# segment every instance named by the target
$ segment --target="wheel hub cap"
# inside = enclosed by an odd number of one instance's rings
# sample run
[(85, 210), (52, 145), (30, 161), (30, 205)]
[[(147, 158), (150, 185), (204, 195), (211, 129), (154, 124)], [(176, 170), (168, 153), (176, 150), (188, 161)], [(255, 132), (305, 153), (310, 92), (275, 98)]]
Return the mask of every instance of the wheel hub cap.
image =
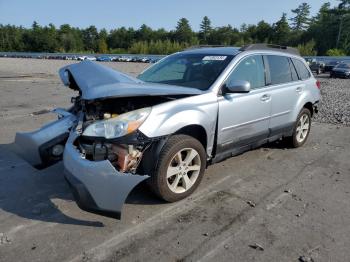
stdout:
[(184, 148), (177, 152), (170, 162), (168, 166), (167, 173), (167, 184), (170, 190), (175, 193), (184, 193), (192, 187), (196, 181), (199, 175), (201, 167), (201, 162), (199, 154), (195, 149), (191, 148)]
[(310, 119), (308, 115), (307, 114), (303, 114), (300, 118), (298, 122), (297, 128), (296, 131), (296, 139), (298, 143), (302, 143), (306, 138), (308, 134), (310, 126)]

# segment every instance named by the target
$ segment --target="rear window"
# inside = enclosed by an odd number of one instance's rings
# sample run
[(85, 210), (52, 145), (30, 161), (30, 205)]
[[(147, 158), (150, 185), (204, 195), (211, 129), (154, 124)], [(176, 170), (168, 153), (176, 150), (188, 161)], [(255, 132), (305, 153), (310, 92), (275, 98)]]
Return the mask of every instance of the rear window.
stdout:
[(303, 80), (309, 79), (311, 76), (310, 72), (309, 71), (306, 67), (304, 63), (302, 61), (293, 58), (292, 60), (294, 65), (296, 69), (300, 79)]
[(288, 57), (271, 55), (268, 55), (267, 57), (269, 65), (271, 82), (272, 85), (285, 83), (293, 81), (292, 80), (292, 73), (290, 68), (289, 59)]

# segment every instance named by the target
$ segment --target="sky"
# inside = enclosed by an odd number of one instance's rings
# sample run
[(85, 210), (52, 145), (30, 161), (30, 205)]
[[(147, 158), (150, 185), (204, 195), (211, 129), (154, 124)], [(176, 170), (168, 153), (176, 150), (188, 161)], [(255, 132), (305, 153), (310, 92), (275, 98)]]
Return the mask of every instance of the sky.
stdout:
[(271, 23), (276, 22), (281, 16), (283, 12), (287, 12), (289, 18), (292, 14), (290, 10), (295, 8), (304, 1), (308, 3), (312, 6), (311, 13), (312, 15), (316, 14), (323, 3), (330, 2), (333, 6), (338, 4), (337, 0), (229, 0), (122, 0), (50, 0), (0, 0), (0, 24), (6, 24), (21, 25), (25, 27), (30, 27), (35, 19), (41, 25), (47, 25), (52, 22), (56, 27), (67, 23), (75, 27), (85, 28), (91, 25), (95, 25), (99, 29), (105, 28), (108, 30), (122, 26), (138, 28), (144, 23), (154, 29), (163, 28), (170, 30), (174, 29), (178, 20), (183, 17), (188, 19), (194, 31), (198, 31), (200, 22), (205, 15), (210, 18), (214, 27), (218, 26), (231, 25), (238, 28), (244, 23), (249, 24), (255, 24), (262, 20)]

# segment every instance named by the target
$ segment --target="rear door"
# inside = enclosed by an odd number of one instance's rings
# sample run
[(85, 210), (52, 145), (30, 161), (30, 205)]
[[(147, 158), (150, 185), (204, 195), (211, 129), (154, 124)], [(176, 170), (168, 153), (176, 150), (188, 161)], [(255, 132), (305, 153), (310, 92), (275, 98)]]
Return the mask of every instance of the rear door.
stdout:
[(217, 153), (223, 153), (228, 152), (234, 148), (241, 147), (268, 137), (268, 128), (271, 106), (271, 97), (270, 93), (266, 91), (266, 79), (264, 63), (262, 55), (252, 55), (242, 59), (234, 69), (227, 80), (229, 82), (231, 78), (237, 80), (244, 80), (250, 82), (252, 90), (248, 93), (236, 94), (225, 94), (218, 98), (219, 109), (218, 122), (218, 144)]
[(292, 128), (295, 119), (292, 119), (293, 115), (293, 109), (296, 105), (299, 97), (302, 93), (305, 86), (302, 81), (299, 81), (297, 73), (291, 60), (289, 57), (281, 55), (266, 55), (265, 60), (267, 65), (270, 83), (269, 84), (269, 91), (271, 95), (271, 117), (269, 126), (270, 130), (270, 136), (286, 132)]

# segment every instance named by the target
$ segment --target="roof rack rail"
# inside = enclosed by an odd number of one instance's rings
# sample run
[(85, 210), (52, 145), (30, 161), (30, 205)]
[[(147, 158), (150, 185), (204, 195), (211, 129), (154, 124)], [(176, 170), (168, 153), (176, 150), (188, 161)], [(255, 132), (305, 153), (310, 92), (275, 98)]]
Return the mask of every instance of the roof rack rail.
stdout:
[(185, 49), (186, 50), (198, 49), (203, 48), (207, 48), (222, 47), (230, 47), (226, 45), (194, 45), (196, 46), (191, 46)]
[(240, 51), (257, 50), (275, 50), (288, 53), (296, 55), (300, 55), (300, 53), (298, 49), (290, 47), (278, 45), (270, 44), (259, 43), (257, 44), (252, 44), (244, 46), (241, 49), (240, 47)]

